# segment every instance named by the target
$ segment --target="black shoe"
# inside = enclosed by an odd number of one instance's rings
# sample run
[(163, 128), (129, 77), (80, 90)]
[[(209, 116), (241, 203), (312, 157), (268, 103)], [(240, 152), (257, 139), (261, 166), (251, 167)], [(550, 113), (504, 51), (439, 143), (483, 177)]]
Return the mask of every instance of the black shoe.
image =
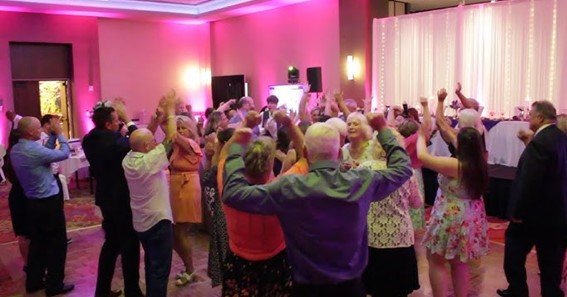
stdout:
[(26, 287), (26, 293), (31, 294), (41, 290), (44, 290), (45, 288), (45, 284), (42, 283), (38, 285), (33, 287)]
[(512, 297), (514, 296), (512, 292), (509, 288), (505, 289), (497, 289), (497, 293), (499, 296), (506, 297)]
[(72, 284), (63, 284), (63, 285), (59, 290), (49, 291), (51, 290), (46, 290), (46, 296), (49, 297), (58, 295), (62, 295), (67, 293), (73, 290), (75, 286)]
[(111, 290), (108, 296), (109, 297), (118, 297), (122, 295), (122, 290)]

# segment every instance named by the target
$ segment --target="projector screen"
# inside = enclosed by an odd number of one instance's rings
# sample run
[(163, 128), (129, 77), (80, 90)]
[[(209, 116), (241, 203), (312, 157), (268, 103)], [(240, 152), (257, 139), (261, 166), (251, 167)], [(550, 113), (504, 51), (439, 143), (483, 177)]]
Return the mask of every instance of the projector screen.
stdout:
[(274, 95), (279, 98), (278, 107), (285, 106), (288, 111), (291, 110), (296, 111), (298, 110), (300, 101), (304, 92), (303, 85), (301, 84), (288, 84), (284, 85), (275, 85), (269, 86), (269, 94)]

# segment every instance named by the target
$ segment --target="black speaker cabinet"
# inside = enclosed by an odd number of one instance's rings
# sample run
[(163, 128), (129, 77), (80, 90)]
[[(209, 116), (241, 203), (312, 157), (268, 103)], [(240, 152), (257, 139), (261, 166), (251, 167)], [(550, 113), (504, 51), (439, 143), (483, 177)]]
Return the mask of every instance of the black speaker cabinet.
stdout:
[(321, 67), (310, 67), (312, 68), (307, 68), (307, 80), (311, 87), (309, 92), (318, 92), (318, 93), (322, 92), (322, 82)]
[(223, 102), (225, 102), (230, 99), (238, 99), (244, 96), (245, 88), (245, 79), (244, 75), (231, 75), (229, 76), (213, 76), (211, 85), (212, 91), (212, 96), (214, 107), (216, 108)]

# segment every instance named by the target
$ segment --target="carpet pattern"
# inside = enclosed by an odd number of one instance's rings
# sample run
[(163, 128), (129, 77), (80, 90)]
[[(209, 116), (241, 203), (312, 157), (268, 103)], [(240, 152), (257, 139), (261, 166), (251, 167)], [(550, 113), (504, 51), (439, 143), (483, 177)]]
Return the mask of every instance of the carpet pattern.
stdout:
[[(67, 224), (67, 231), (101, 224), (102, 218), (98, 209), (94, 204), (94, 196), (89, 192), (88, 183), (80, 184), (80, 189), (72, 188), (75, 184), (70, 182), (70, 200), (64, 202), (64, 207)], [(11, 186), (8, 182), (0, 184), (0, 244), (11, 242), (16, 240), (12, 227), (8, 202), (8, 196)]]

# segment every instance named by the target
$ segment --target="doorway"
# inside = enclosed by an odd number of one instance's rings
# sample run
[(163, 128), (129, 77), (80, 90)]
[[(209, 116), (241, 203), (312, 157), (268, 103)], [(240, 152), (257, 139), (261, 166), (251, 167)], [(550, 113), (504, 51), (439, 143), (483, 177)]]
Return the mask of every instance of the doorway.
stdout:
[(69, 102), (69, 81), (53, 80), (55, 81), (13, 81), (14, 107), (16, 113), (23, 116), (33, 116), (39, 119), (44, 115), (49, 114), (58, 116), (61, 120), (64, 135), (68, 138), (73, 138), (72, 119), (71, 114), (71, 108)]
[(74, 137), (73, 126), (71, 88), (72, 76), (72, 51), (70, 44), (35, 43), (10, 42), (10, 54), (12, 74), (12, 82), (14, 98), (14, 111), (21, 116), (33, 116), (39, 118), (47, 114), (57, 115), (61, 118), (64, 134), (69, 138)]

